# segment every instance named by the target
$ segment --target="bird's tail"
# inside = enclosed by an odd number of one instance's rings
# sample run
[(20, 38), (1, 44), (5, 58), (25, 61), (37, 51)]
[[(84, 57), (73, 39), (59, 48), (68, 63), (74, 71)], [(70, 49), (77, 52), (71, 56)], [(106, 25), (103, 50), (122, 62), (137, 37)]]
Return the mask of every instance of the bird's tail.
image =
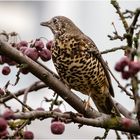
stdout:
[(91, 96), (92, 99), (96, 106), (100, 113), (101, 112), (107, 114), (112, 114), (116, 116), (120, 116), (120, 114), (117, 108), (114, 103), (112, 98), (111, 98), (110, 94), (106, 94), (106, 96), (104, 95), (102, 96), (101, 94), (98, 99), (94, 96)]

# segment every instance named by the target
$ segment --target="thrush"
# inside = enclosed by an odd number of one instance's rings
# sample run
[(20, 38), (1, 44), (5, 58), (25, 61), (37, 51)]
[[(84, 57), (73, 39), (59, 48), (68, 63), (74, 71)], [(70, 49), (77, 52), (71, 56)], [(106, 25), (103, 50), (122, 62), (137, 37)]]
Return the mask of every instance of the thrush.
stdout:
[(113, 101), (111, 96), (115, 97), (114, 96), (114, 93), (110, 78), (110, 76), (106, 67), (106, 64), (101, 56), (99, 51), (94, 42), (79, 29), (69, 18), (62, 16), (56, 16), (46, 22), (41, 22), (41, 25), (49, 27), (54, 35), (54, 46), (52, 49), (52, 59), (55, 67), (58, 73), (62, 80), (66, 85), (72, 89), (76, 90), (91, 97), (96, 106), (99, 111), (108, 114), (112, 114), (112, 110), (114, 106)]

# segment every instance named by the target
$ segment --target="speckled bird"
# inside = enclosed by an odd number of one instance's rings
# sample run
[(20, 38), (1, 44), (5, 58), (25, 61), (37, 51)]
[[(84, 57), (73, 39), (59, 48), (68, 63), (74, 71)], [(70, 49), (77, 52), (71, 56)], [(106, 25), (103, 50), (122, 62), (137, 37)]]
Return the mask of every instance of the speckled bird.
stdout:
[(52, 59), (58, 73), (64, 83), (70, 88), (78, 91), (91, 97), (96, 106), (99, 111), (108, 114), (112, 114), (112, 110), (114, 105), (112, 99), (111, 95), (114, 96), (114, 92), (112, 86), (109, 74), (104, 61), (99, 51), (94, 42), (79, 29), (69, 18), (62, 16), (56, 16), (46, 22), (41, 22), (41, 25), (49, 27), (54, 35), (54, 46), (52, 49)]

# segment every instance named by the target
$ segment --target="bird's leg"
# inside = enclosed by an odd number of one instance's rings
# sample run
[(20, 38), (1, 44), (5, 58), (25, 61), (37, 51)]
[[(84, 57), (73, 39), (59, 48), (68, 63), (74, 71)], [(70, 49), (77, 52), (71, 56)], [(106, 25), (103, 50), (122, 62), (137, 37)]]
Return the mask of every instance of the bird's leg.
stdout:
[(90, 105), (91, 91), (88, 96), (88, 100), (86, 101), (85, 102), (85, 109), (86, 111), (88, 107), (89, 109)]

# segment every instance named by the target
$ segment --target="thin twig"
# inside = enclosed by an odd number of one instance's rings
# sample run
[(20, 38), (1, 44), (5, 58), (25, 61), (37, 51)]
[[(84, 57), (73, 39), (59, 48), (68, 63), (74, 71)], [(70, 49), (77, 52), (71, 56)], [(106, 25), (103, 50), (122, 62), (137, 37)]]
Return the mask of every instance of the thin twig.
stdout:
[[(32, 87), (32, 86), (29, 87), (25, 89), (27, 90), (24, 91), (23, 104), (25, 104), (26, 106), (27, 98), (28, 94), (30, 90)], [(24, 105), (22, 108), (23, 113), (25, 110)]]
[(95, 137), (94, 140), (98, 140), (97, 139), (101, 140), (106, 139), (107, 136), (109, 132), (109, 129), (105, 129), (104, 135), (102, 137), (98, 136)]
[[(0, 98), (0, 103), (3, 103), (8, 101), (12, 99), (14, 97), (12, 96), (14, 94), (16, 97), (23, 95), (25, 91), (28, 87), (26, 88), (22, 89), (14, 93), (13, 92), (11, 96), (11, 94), (8, 95), (2, 98)], [(32, 88), (31, 87), (29, 92), (40, 90), (40, 89), (45, 88), (48, 86), (46, 85), (41, 81), (37, 81), (35, 82), (31, 85), (30, 85)]]
[(10, 96), (14, 96), (12, 97), (17, 100), (20, 104), (23, 104), (21, 105), (25, 107), (29, 110), (32, 111), (33, 109), (27, 105), (25, 104), (16, 97), (15, 95), (8, 91), (6, 91), (6, 93), (12, 95)]
[(113, 21), (112, 24), (114, 28), (115, 31), (113, 32), (114, 36), (109, 35), (107, 36), (111, 39), (109, 40), (113, 40), (120, 39), (122, 42), (125, 38), (126, 37), (122, 36), (119, 35), (114, 23)]
[(107, 68), (110, 73), (114, 79), (117, 83), (119, 88), (121, 88), (128, 96), (132, 97), (132, 94), (126, 90), (127, 89), (120, 84), (120, 83), (111, 71), (109, 67), (107, 65)]
[(13, 136), (17, 136), (17, 135), (29, 122), (29, 120), (25, 120), (27, 121), (24, 121), (22, 125), (18, 128), (16, 130), (13, 134)]
[(129, 27), (127, 22), (126, 22), (125, 18), (120, 10), (120, 8), (119, 3), (115, 0), (111, 0), (111, 4), (115, 7), (116, 10), (119, 15), (124, 27), (125, 31), (127, 32)]
[(54, 100), (53, 100), (49, 109), (50, 111), (53, 110), (53, 107), (57, 101), (59, 96), (57, 93), (56, 96)]
[(14, 84), (13, 83), (14, 86), (17, 85), (18, 81), (19, 83), (20, 77), (20, 71), (18, 71), (16, 75), (16, 80)]
[(106, 50), (101, 52), (101, 54), (105, 54), (110, 52), (114, 52), (118, 50), (125, 50), (127, 46), (121, 46), (119, 47), (115, 47), (111, 49)]
[(115, 139), (120, 140), (121, 140), (121, 138), (117, 130), (115, 130), (115, 131), (117, 138)]

